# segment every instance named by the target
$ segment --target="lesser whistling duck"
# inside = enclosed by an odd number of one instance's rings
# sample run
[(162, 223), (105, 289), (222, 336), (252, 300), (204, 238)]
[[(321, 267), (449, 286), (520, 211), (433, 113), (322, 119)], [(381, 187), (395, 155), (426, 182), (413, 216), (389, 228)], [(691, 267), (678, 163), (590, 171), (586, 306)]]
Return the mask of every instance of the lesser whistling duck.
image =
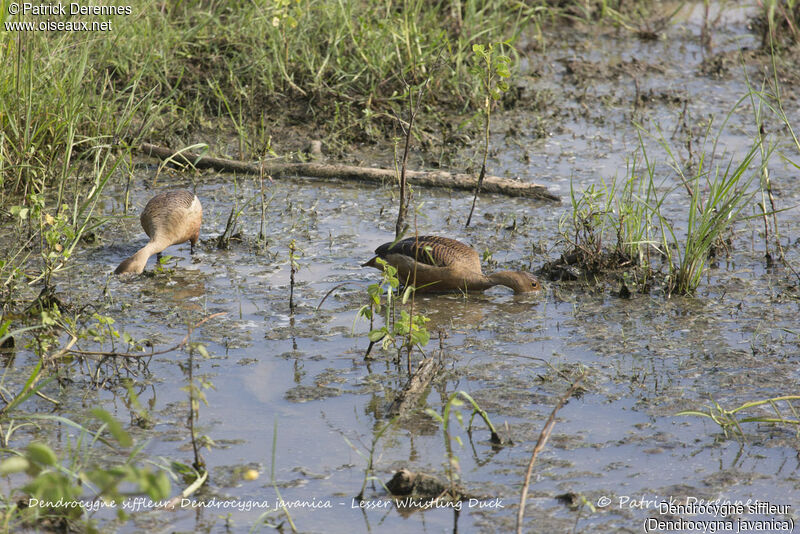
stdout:
[(199, 238), (199, 232), (202, 220), (202, 206), (197, 196), (189, 191), (181, 189), (163, 192), (150, 199), (146, 205), (140, 217), (141, 224), (150, 241), (132, 256), (123, 261), (115, 270), (115, 274), (130, 273), (138, 274), (143, 271), (148, 259), (151, 255), (159, 253), (171, 245), (179, 244), (190, 241), (192, 253), (195, 245)]
[(380, 258), (397, 269), (399, 279), (403, 282), (412, 283), (416, 272), (416, 286), (419, 291), (445, 291), (458, 290), (481, 291), (497, 285), (503, 285), (510, 288), (516, 293), (525, 293), (540, 290), (541, 286), (538, 280), (529, 273), (521, 271), (501, 271), (486, 275), (482, 273), (480, 257), (476, 250), (465, 244), (449, 238), (434, 236), (409, 237), (394, 243), (384, 243), (375, 250), (376, 256), (362, 265), (382, 269), (376, 260)]

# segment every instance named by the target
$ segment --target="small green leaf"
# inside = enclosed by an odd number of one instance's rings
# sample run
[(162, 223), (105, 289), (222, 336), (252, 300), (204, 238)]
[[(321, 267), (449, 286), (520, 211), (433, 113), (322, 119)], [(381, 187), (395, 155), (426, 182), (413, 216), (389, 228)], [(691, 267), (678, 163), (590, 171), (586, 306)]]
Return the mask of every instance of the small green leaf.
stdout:
[(101, 409), (93, 409), (91, 412), (96, 418), (107, 424), (109, 430), (112, 435), (122, 447), (130, 447), (132, 444), (132, 439), (128, 433), (123, 429), (121, 424), (107, 412)]
[(6, 476), (12, 474), (26, 471), (29, 468), (30, 464), (26, 458), (18, 456), (13, 456), (8, 458), (0, 463), (0, 476)]
[(424, 347), (427, 345), (430, 339), (430, 333), (426, 330), (422, 330), (416, 332), (412, 337), (413, 344), (414, 343)]
[(207, 359), (210, 357), (205, 345), (201, 344), (198, 343), (195, 347), (195, 349), (199, 352), (202, 357)]
[(368, 335), (370, 341), (375, 342), (380, 340), (388, 334), (386, 327), (382, 327), (381, 329), (376, 329), (371, 331)]
[(143, 484), (142, 485), (141, 489), (146, 492), (151, 499), (156, 500), (166, 499), (170, 494), (171, 488), (169, 479), (164, 471), (159, 471), (156, 473), (148, 473), (147, 479), (147, 485)]
[(39, 464), (47, 466), (52, 466), (56, 464), (58, 460), (56, 455), (51, 448), (43, 443), (33, 442), (28, 445), (27, 450), (27, 455), (29, 459)]
[(440, 424), (443, 424), (444, 421), (441, 415), (432, 409), (429, 408), (425, 410), (425, 413), (434, 419)]
[(408, 300), (411, 296), (413, 294), (413, 290), (412, 286), (407, 286), (409, 287), (406, 287), (403, 293), (402, 298), (401, 300), (402, 304), (406, 304)]

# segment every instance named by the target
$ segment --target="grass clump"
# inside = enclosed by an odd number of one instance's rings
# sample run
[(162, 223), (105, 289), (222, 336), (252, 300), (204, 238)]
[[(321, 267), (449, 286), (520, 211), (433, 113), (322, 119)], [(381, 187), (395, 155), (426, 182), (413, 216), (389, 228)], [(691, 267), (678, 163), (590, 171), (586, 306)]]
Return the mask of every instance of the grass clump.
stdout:
[[(335, 135), (354, 138), (391, 119), (392, 104), (403, 101), (406, 89), (426, 79), (430, 66), (445, 48), (450, 73), (435, 77), (433, 91), (439, 102), (462, 106), (475, 88), (467, 72), (472, 42), (477, 38), (499, 41), (515, 36), (536, 11), (521, 4), (510, 8), (498, 1), (463, 0), (457, 14), (447, 5), (415, 0), (378, 3), (359, 0), (283, 0), (275, 2), (228, 2), (203, 5), (149, 1), (136, 4), (131, 15), (109, 17), (114, 31), (100, 38), (78, 32), (4, 31), (0, 36), (4, 67), (0, 75), (0, 153), (3, 163), (0, 179), (4, 193), (44, 193), (50, 184), (60, 188), (77, 173), (79, 164), (90, 162), (104, 150), (124, 151), (145, 135), (169, 138), (199, 127), (212, 127), (215, 119), (233, 120), (236, 133), (247, 138), (249, 151), (260, 157), (260, 148), (269, 147), (269, 127), (275, 116), (296, 108), (311, 122), (327, 122)], [(32, 15), (11, 16), (4, 12), (2, 22), (37, 22)]]
[(657, 235), (657, 221), (652, 207), (656, 202), (656, 186), (653, 175), (649, 173), (649, 162), (645, 159), (646, 169), (642, 172), (640, 160), (635, 156), (630, 160), (626, 178), (622, 180), (613, 180), (609, 183), (603, 182), (599, 185), (593, 185), (579, 193), (570, 187), (571, 211), (562, 217), (559, 224), (562, 240), (567, 250), (558, 262), (544, 267), (552, 273), (562, 270), (564, 264), (577, 267), (566, 272), (569, 279), (579, 272), (592, 277), (610, 271), (623, 271), (634, 276), (626, 279), (645, 290), (649, 282), (653, 252), (658, 250)]
[[(170, 74), (165, 79), (147, 65), (147, 80), (162, 87), (161, 94), (169, 97), (171, 116), (187, 129), (215, 118), (231, 119), (252, 150), (262, 145), (272, 125), (289, 111), (313, 123), (325, 125), (330, 140), (363, 140), (384, 129), (390, 132), (394, 125), (392, 111), (404, 102), (407, 88), (422, 83), (444, 47), (450, 72), (436, 77), (432, 89), (440, 104), (462, 107), (474, 89), (467, 72), (472, 41), (478, 37), (499, 40), (516, 34), (535, 12), (522, 4), (510, 7), (496, 0), (488, 2), (465, 0), (455, 16), (449, 5), (413, 0), (375, 3), (361, 0), (283, 0), (276, 2), (249, 2), (215, 3), (202, 9), (182, 4), (161, 13), (159, 3), (150, 3), (142, 8), (142, 24), (165, 32), (155, 46)], [(177, 89), (173, 97), (164, 93), (163, 84)], [(124, 57), (137, 57), (131, 45)]]
[[(635, 155), (620, 186), (616, 180), (601, 187), (591, 186), (581, 194), (571, 191), (572, 212), (561, 219), (561, 234), (567, 250), (559, 261), (544, 267), (551, 275), (566, 265), (574, 266), (585, 275), (595, 275), (608, 271), (623, 272), (621, 293), (628, 293), (627, 283), (633, 282), (640, 291), (647, 292), (655, 275), (660, 275), (661, 285), (667, 294), (692, 295), (699, 286), (709, 260), (724, 246), (724, 237), (757, 192), (751, 186), (756, 175), (762, 174), (770, 155), (762, 158), (760, 165), (753, 166), (762, 144), (760, 137), (738, 162), (710, 163), (714, 155), (703, 152), (697, 163), (685, 167), (673, 154), (668, 144), (661, 137), (658, 144), (666, 154), (678, 185), (669, 185), (670, 177), (665, 177), (659, 181), (656, 163), (649, 154), (644, 139), (640, 136), (639, 157), (644, 164), (643, 169)], [(668, 196), (683, 188), (689, 197), (684, 219), (675, 220), (667, 216), (662, 209)], [(667, 269), (660, 271), (657, 260)]]
[(761, 35), (761, 47), (767, 49), (773, 48), (786, 49), (800, 43), (800, 0), (760, 0), (758, 3), (759, 11), (753, 26)]
[(756, 143), (735, 167), (731, 161), (726, 168), (705, 169), (703, 157), (690, 181), (681, 175), (690, 198), (687, 216), (685, 235), (677, 234), (674, 226), (658, 212), (658, 217), (661, 224), (661, 237), (669, 271), (668, 284), (669, 292), (680, 294), (693, 294), (700, 283), (708, 259), (714, 255), (723, 238), (723, 234), (730, 228), (755, 194), (750, 188), (754, 175), (748, 173), (758, 148)]

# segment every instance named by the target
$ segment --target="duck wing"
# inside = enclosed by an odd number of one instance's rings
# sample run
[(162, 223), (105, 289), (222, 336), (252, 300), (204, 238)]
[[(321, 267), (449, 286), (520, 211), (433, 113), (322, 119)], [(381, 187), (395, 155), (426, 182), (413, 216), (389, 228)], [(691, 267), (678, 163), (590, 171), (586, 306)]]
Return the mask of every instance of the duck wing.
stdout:
[(480, 272), (480, 257), (474, 248), (453, 239), (436, 236), (416, 236), (403, 239), (395, 243), (384, 243), (375, 250), (375, 254), (380, 257), (385, 258), (387, 254), (400, 254), (410, 257), (423, 264), (439, 267), (446, 267), (458, 265)]

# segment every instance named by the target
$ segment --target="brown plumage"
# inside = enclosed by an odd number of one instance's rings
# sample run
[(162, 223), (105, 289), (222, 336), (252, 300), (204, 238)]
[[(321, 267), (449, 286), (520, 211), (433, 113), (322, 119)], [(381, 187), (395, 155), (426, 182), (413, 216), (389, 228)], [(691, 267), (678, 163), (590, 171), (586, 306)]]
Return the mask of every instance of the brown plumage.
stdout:
[(192, 250), (199, 238), (199, 232), (202, 220), (202, 206), (197, 196), (185, 189), (168, 191), (158, 194), (147, 203), (140, 217), (141, 224), (150, 241), (132, 256), (123, 261), (115, 270), (115, 274), (130, 273), (142, 273), (150, 255), (159, 253), (170, 246), (190, 241)]
[(394, 243), (386, 243), (378, 247), (375, 251), (376, 256), (362, 265), (382, 269), (376, 260), (380, 258), (397, 269), (399, 279), (404, 283), (412, 284), (416, 277), (416, 286), (419, 291), (439, 291), (466, 290), (481, 291), (497, 285), (503, 285), (512, 289), (516, 293), (525, 293), (542, 289), (539, 281), (529, 273), (521, 271), (500, 271), (487, 276), (482, 273), (480, 257), (476, 250), (465, 244), (449, 238), (434, 236), (409, 237)]

